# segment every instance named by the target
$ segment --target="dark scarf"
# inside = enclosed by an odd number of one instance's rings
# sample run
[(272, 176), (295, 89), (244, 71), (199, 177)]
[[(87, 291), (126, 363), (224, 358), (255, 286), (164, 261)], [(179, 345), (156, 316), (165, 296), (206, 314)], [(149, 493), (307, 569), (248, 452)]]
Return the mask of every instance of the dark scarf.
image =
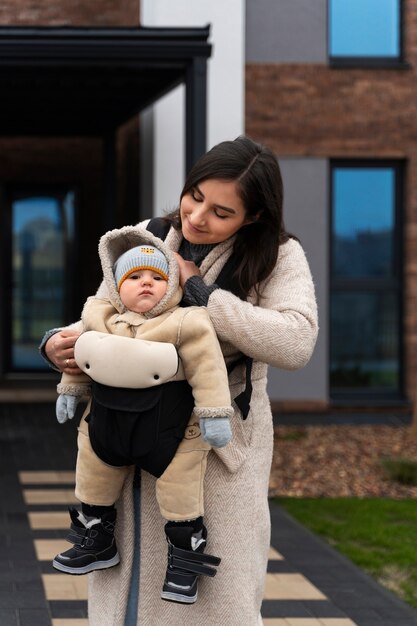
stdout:
[(179, 249), (179, 253), (184, 259), (188, 261), (193, 261), (199, 267), (204, 259), (209, 253), (217, 244), (194, 244), (189, 242), (185, 239), (183, 239)]

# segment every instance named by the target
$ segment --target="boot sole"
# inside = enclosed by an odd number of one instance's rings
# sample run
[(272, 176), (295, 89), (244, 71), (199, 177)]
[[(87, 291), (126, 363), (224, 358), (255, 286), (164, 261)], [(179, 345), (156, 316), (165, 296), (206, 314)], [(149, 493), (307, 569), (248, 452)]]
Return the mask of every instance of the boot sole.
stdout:
[(55, 569), (68, 574), (73, 575), (84, 575), (89, 573), (93, 571), (107, 569), (115, 566), (120, 563), (120, 558), (117, 553), (113, 558), (106, 561), (97, 561), (83, 567), (76, 568), (64, 565), (58, 561), (53, 560), (52, 564)]
[(192, 604), (196, 602), (197, 598), (197, 591), (194, 596), (189, 596), (173, 592), (162, 591), (161, 594), (161, 598), (164, 600), (185, 604)]

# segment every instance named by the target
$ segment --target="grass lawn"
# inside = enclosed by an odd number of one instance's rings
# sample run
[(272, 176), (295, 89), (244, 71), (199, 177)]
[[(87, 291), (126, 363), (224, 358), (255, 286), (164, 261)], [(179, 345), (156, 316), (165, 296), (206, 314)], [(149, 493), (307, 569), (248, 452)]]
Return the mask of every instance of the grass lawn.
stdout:
[(326, 540), (336, 549), (413, 607), (417, 608), (417, 500), (368, 499), (348, 498), (324, 498), (320, 499), (298, 498), (277, 498), (276, 501), (291, 515), (305, 526)]

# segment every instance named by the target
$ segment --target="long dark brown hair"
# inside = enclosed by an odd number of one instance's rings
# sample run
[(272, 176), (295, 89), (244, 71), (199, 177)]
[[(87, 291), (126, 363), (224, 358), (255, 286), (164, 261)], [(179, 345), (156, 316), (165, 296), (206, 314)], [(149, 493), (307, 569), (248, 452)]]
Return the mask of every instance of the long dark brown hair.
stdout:
[[(236, 181), (239, 193), (246, 211), (246, 217), (255, 221), (241, 227), (236, 234), (233, 252), (240, 261), (235, 274), (241, 288), (246, 295), (251, 288), (255, 287), (271, 273), (277, 261), (279, 245), (287, 241), (289, 236), (284, 227), (282, 214), (283, 198), (283, 189), (281, 173), (276, 157), (267, 147), (256, 143), (246, 136), (241, 136), (232, 141), (225, 141), (216, 145), (198, 160), (191, 170), (185, 182), (180, 198), (189, 193), (202, 182), (209, 179)], [(179, 208), (165, 217), (177, 229), (181, 229), (180, 213)]]

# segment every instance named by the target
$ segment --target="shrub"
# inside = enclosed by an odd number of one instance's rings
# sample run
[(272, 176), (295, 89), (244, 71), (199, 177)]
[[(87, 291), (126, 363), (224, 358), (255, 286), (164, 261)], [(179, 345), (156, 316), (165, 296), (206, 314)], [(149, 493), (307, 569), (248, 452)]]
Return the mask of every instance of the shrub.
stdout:
[(303, 439), (307, 437), (307, 432), (304, 430), (291, 430), (283, 432), (278, 432), (276, 436), (277, 436), (278, 439), (286, 441), (297, 441)]
[(381, 460), (381, 464), (385, 472), (386, 476), (389, 480), (395, 481), (405, 485), (417, 485), (417, 461), (412, 460), (399, 457), (386, 457)]

